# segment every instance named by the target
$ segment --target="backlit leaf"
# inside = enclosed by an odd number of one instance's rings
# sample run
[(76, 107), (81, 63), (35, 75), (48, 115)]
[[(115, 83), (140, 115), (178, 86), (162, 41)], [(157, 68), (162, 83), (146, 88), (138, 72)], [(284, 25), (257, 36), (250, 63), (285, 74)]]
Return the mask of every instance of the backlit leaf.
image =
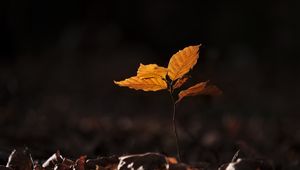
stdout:
[(213, 85), (208, 85), (208, 82), (201, 82), (185, 90), (182, 90), (178, 95), (178, 101), (177, 99), (176, 103), (180, 102), (183, 98), (188, 96), (205, 95), (220, 95), (222, 92), (219, 88)]
[(181, 87), (188, 79), (188, 77), (183, 77), (179, 79), (178, 79), (175, 84), (174, 84), (172, 88), (173, 88), (173, 90)]
[(180, 78), (191, 70), (197, 62), (199, 55), (199, 49), (200, 45), (195, 45), (197, 46), (191, 46), (187, 47), (173, 55), (170, 60), (168, 66), (168, 75), (172, 81), (174, 81)]
[(140, 64), (140, 67), (139, 67), (137, 72), (137, 76), (143, 79), (146, 78), (166, 78), (167, 72), (167, 68), (162, 67), (157, 65), (158, 64), (150, 64), (146, 65)]
[(153, 78), (141, 79), (140, 77), (136, 76), (135, 77), (131, 77), (122, 81), (114, 81), (114, 83), (120, 86), (128, 87), (132, 89), (138, 90), (149, 91), (156, 91), (160, 90), (167, 89), (167, 83), (161, 78)]

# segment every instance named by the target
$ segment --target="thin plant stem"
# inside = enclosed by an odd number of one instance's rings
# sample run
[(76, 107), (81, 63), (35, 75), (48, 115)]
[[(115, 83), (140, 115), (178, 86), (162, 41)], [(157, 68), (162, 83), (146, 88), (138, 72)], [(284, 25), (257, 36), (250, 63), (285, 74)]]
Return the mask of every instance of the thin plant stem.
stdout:
[(177, 157), (179, 162), (181, 162), (181, 156), (179, 143), (179, 139), (177, 131), (176, 118), (176, 101), (175, 103), (172, 91), (170, 91), (170, 95), (173, 107), (172, 121), (173, 131), (175, 138), (176, 143)]

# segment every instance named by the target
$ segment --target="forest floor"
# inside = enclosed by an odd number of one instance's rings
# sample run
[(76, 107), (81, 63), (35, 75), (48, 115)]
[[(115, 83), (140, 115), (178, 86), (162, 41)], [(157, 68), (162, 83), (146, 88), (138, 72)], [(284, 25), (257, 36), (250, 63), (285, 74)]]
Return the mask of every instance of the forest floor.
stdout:
[[(6, 165), (12, 169), (32, 169), (34, 165), (36, 169), (77, 169), (82, 170), (82, 168), (89, 169), (136, 169), (140, 168), (149, 169), (219, 169), (223, 164), (223, 170), (228, 166), (238, 169), (261, 169), (292, 170), (300, 169), (300, 135), (297, 123), (297, 118), (288, 117), (284, 118), (265, 118), (258, 116), (244, 118), (228, 115), (216, 120), (211, 117), (200, 120), (194, 117), (183, 118), (178, 120), (180, 139), (180, 147), (182, 154), (182, 160), (181, 164), (176, 157), (176, 150), (174, 137), (170, 127), (170, 120), (154, 117), (137, 117), (133, 118), (125, 117), (121, 118), (115, 117), (86, 117), (72, 123), (72, 117), (65, 125), (49, 128), (43, 128), (38, 125), (34, 127), (20, 128), (13, 126), (6, 126), (1, 129), (0, 157), (1, 169), (10, 169), (3, 167)], [(13, 156), (8, 157), (14, 149)]]

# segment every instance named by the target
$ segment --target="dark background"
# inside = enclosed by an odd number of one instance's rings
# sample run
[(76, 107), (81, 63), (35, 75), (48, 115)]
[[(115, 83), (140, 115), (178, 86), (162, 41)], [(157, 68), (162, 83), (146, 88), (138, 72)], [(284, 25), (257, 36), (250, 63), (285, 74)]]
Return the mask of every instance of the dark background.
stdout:
[(201, 81), (209, 80), (220, 87), (224, 93), (221, 97), (212, 98), (203, 96), (186, 99), (178, 107), (178, 118), (184, 155), (189, 160), (223, 161), (231, 158), (236, 149), (246, 145), (264, 153), (254, 154), (273, 158), (282, 154), (291, 155), (298, 159), (300, 135), (299, 120), (299, 24), (298, 4), (292, 1), (279, 0), (270, 2), (264, 1), (242, 1), (238, 2), (154, 0), (136, 1), (78, 1), (43, 1), (33, 0), (23, 1), (0, 1), (0, 148), (4, 154), (16, 147), (28, 146), (36, 156), (45, 157), (59, 148), (64, 153), (75, 157), (81, 154), (96, 155), (107, 155), (156, 151), (171, 155), (175, 153), (174, 141), (171, 131), (171, 103), (167, 92), (142, 92), (119, 87), (113, 84), (113, 80), (121, 80), (136, 74), (139, 63), (147, 64), (156, 63), (166, 67), (170, 57), (179, 50), (187, 46), (202, 43), (198, 63), (193, 71), (191, 84)]

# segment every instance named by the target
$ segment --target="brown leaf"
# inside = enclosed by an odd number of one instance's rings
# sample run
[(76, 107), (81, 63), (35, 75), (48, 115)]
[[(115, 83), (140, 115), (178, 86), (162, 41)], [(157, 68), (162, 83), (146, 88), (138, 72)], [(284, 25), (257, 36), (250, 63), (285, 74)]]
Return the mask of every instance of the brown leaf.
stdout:
[(195, 45), (197, 46), (191, 46), (187, 47), (173, 55), (170, 60), (168, 66), (168, 75), (172, 81), (174, 81), (180, 78), (190, 71), (194, 66), (197, 62), (199, 55), (199, 49), (200, 45)]
[(177, 164), (178, 162), (176, 158), (174, 157), (166, 157), (167, 162), (170, 164)]
[(137, 75), (139, 77), (142, 79), (149, 78), (161, 78), (165, 79), (167, 74), (167, 68), (162, 67), (157, 65), (158, 64), (150, 64), (146, 65), (140, 64), (140, 67), (138, 68)]
[(59, 165), (55, 165), (54, 170), (70, 170), (72, 169), (68, 166), (64, 164), (57, 164)]
[(219, 95), (223, 92), (220, 89), (213, 85), (208, 85), (208, 82), (201, 82), (185, 90), (182, 90), (178, 95), (178, 101), (177, 99), (176, 103), (180, 102), (183, 98), (188, 96), (205, 95)]
[(183, 78), (178, 79), (175, 84), (174, 84), (172, 88), (175, 89), (179, 88), (190, 78), (186, 77), (181, 77)]
[(86, 156), (82, 156), (76, 160), (73, 170), (85, 170), (85, 164)]
[(33, 162), (30, 154), (27, 148), (23, 150), (19, 149), (13, 151), (9, 157), (6, 167), (13, 168), (11, 169), (18, 170), (32, 170), (33, 168)]
[(46, 169), (52, 169), (56, 166), (55, 165), (62, 163), (64, 158), (61, 156), (59, 151), (58, 151), (55, 153), (43, 163), (42, 167)]
[(271, 163), (267, 160), (261, 159), (242, 159), (240, 158), (236, 160), (236, 161), (221, 165), (219, 168), (219, 170), (244, 170), (248, 169), (263, 170), (273, 170), (274, 168)]
[(141, 169), (141, 167), (146, 170), (151, 170), (158, 169), (156, 170), (164, 169), (168, 169), (169, 164), (168, 163), (165, 156), (158, 153), (144, 153), (146, 154), (128, 155), (120, 157), (119, 158), (120, 161), (118, 166), (118, 170), (127, 169)]
[(116, 169), (115, 167), (118, 165), (119, 161), (118, 157), (114, 156), (110, 156), (112, 157), (101, 157), (94, 159), (90, 159), (86, 161), (86, 169), (96, 169), (94, 168), (98, 169), (96, 168), (97, 166), (99, 170), (100, 169), (102, 169), (100, 168), (108, 170), (112, 169)]
[(72, 168), (74, 164), (75, 163), (71, 160), (66, 158), (64, 158), (62, 163), (60, 164), (62, 168), (68, 170), (68, 169), (72, 169)]
[(45, 168), (43, 168), (40, 164), (36, 163), (34, 165), (34, 170), (45, 170)]
[(122, 81), (114, 81), (114, 83), (120, 86), (128, 87), (136, 90), (151, 91), (156, 91), (160, 90), (167, 89), (167, 84), (163, 79), (159, 78), (154, 78), (142, 79), (137, 76), (133, 77), (131, 77)]

